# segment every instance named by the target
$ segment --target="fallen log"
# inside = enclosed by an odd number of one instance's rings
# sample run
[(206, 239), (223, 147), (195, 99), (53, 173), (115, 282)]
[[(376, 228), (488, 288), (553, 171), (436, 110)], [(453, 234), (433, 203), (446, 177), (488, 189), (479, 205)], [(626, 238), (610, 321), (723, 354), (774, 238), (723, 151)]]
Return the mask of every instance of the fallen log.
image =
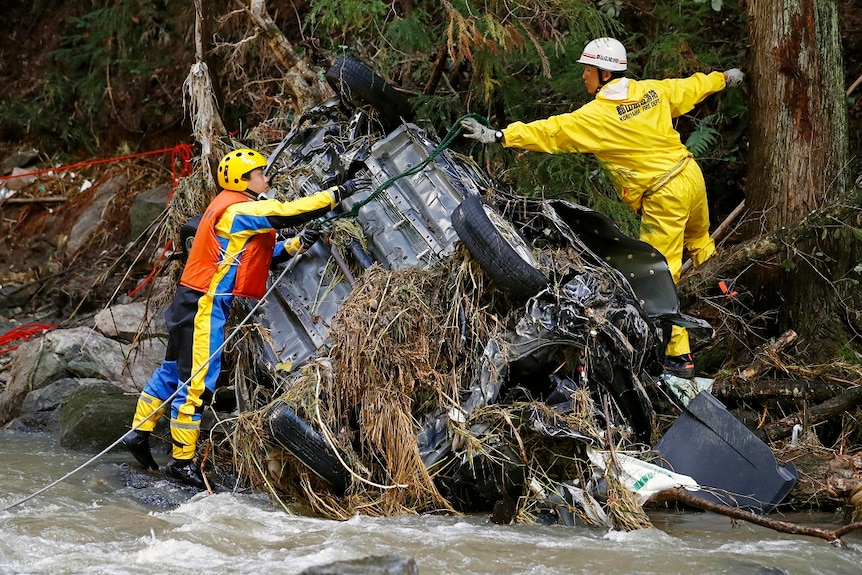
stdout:
[(775, 379), (762, 379), (739, 381), (732, 379), (717, 379), (712, 383), (711, 394), (723, 401), (763, 401), (779, 399), (804, 400), (815, 403), (823, 402), (842, 393), (846, 388), (838, 383), (819, 380)]
[(803, 525), (774, 519), (745, 510), (724, 505), (703, 499), (682, 488), (675, 488), (662, 491), (651, 497), (648, 503), (656, 504), (675, 501), (695, 508), (720, 514), (729, 517), (765, 527), (783, 533), (816, 537), (837, 545), (841, 544), (840, 538), (847, 534), (862, 528), (862, 522), (851, 523), (832, 530), (822, 528), (810, 525)]
[(852, 190), (830, 204), (811, 212), (792, 225), (783, 227), (776, 231), (741, 243), (728, 250), (717, 254), (685, 276), (677, 285), (681, 309), (687, 308), (694, 304), (700, 294), (715, 286), (719, 280), (736, 276), (754, 263), (765, 263), (786, 250), (788, 245), (795, 245), (816, 235), (840, 222), (848, 221), (858, 216), (860, 212), (858, 197), (860, 191)]
[(333, 96), (334, 92), (329, 86), (307, 63), (293, 45), (281, 31), (266, 9), (266, 2), (262, 0), (251, 0), (244, 8), (250, 19), (258, 28), (258, 33), (266, 42), (271, 54), (283, 68), (283, 91), (291, 96), (297, 116), (317, 104)]
[(862, 385), (849, 389), (844, 393), (807, 409), (803, 411), (799, 411), (780, 420), (763, 425), (760, 429), (769, 441), (774, 441), (785, 438), (791, 434), (793, 427), (797, 424), (803, 424), (810, 426), (831, 419), (840, 415), (862, 403)]

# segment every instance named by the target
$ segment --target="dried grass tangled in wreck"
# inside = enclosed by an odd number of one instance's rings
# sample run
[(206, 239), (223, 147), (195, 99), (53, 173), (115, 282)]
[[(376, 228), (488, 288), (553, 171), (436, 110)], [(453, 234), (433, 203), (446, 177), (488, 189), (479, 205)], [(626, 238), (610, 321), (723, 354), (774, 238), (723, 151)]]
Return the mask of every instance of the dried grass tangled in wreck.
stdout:
[[(561, 497), (561, 482), (583, 486), (593, 478), (583, 439), (538, 433), (536, 425), (577, 430), (599, 445), (625, 448), (626, 436), (620, 429), (608, 429), (600, 415), (603, 408), (583, 389), (570, 396), (571, 408), (562, 414), (530, 396), (529, 389), (510, 389), (506, 402), (477, 408), (463, 421), (449, 419), (454, 455), (426, 468), (417, 445), (417, 433), (430, 416), (450, 411), (476, 373), (485, 344), (503, 329), (509, 319), (494, 312), (504, 308), (500, 293), (486, 286), (482, 271), (463, 249), (437, 268), (388, 271), (376, 266), (366, 270), (338, 314), (330, 332), (331, 347), (298, 371), (280, 375), (271, 392), (258, 390), (261, 409), (241, 415), (226, 442), (241, 480), (255, 489), (266, 491), (285, 506), (336, 519), (348, 519), (356, 514), (383, 515), (472, 511), (494, 500), (494, 521), (538, 521), (541, 515), (573, 514), (586, 524), (607, 523), (619, 529), (636, 529), (651, 525), (634, 496), (612, 477), (603, 478), (608, 488), (603, 512), (589, 513)], [(343, 497), (270, 439), (267, 427), (267, 410), (277, 401), (286, 403), (335, 447), (352, 480)], [(254, 379), (253, 350), (243, 350), (235, 381)], [(470, 464), (453, 471), (456, 460)], [(492, 487), (491, 494), (481, 492), (481, 485)]]

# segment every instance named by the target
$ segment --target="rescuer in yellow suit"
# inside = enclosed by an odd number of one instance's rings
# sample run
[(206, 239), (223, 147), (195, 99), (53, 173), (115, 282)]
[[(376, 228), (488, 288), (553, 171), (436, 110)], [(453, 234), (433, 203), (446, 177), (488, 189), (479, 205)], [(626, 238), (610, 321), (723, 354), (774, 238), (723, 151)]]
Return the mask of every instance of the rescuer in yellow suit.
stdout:
[[(673, 126), (673, 119), (688, 112), (709, 95), (742, 82), (743, 74), (738, 68), (707, 74), (697, 73), (687, 78), (639, 81), (624, 77), (627, 66), (626, 49), (617, 39), (598, 38), (587, 44), (578, 62), (584, 64), (583, 77), (587, 90), (595, 99), (574, 111), (527, 123), (515, 122), (500, 131), (490, 128), (471, 118), (461, 121), (465, 137), (487, 144), (497, 142), (506, 147), (550, 153), (592, 153), (609, 172), (624, 201), (641, 215), (640, 239), (655, 247), (665, 256), (675, 284), (679, 281), (685, 249), (696, 266), (703, 263), (715, 252), (715, 245), (709, 234), (709, 214), (704, 179), (700, 169)], [(687, 330), (674, 326), (666, 349), (665, 372), (689, 379), (695, 374)]]
[(271, 262), (283, 260), (305, 251), (318, 240), (319, 232), (309, 226), (293, 238), (277, 242), (276, 230), (301, 225), (328, 213), (343, 199), (370, 185), (369, 179), (353, 179), (306, 197), (284, 202), (271, 197), (269, 181), (264, 171), (267, 161), (260, 152), (244, 148), (227, 153), (218, 164), (217, 180), (222, 189), (210, 203), (201, 217), (180, 281), (166, 316), (169, 335), (164, 361), (155, 371), (139, 396), (131, 431), (124, 436), (123, 444), (145, 468), (160, 469), (150, 453), (149, 438), (170, 397), (170, 426), (174, 457), (164, 468), (165, 474), (200, 489), (205, 488), (202, 471), (194, 461), (203, 408), (215, 391), (220, 371), (225, 328), (235, 296), (259, 300), (264, 296)]

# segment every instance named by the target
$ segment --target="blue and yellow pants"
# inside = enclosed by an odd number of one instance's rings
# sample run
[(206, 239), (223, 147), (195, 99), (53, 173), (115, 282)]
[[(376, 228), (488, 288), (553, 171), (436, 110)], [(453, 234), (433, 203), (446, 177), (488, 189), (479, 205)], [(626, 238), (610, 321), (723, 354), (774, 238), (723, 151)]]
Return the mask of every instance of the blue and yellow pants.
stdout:
[(163, 404), (180, 388), (171, 402), (170, 424), (174, 458), (184, 460), (193, 459), (200, 432), (201, 413), (205, 402), (209, 401), (214, 393), (221, 369), (222, 345), (224, 341), (224, 330), (233, 297), (232, 295), (214, 296), (179, 285), (166, 315), (169, 338), (164, 361), (154, 372), (139, 397), (133, 422), (142, 431), (152, 431), (164, 411)]

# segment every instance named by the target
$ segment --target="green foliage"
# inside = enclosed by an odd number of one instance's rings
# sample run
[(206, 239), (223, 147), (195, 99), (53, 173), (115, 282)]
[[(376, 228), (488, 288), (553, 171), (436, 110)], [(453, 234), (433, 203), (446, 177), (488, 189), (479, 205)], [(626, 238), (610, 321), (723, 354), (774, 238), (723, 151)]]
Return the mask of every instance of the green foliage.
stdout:
[(424, 124), (429, 124), (437, 129), (441, 134), (447, 131), (464, 112), (458, 100), (446, 96), (424, 95), (420, 95), (411, 99), (411, 104), (420, 122)]
[(385, 19), (388, 11), (388, 5), (380, 0), (312, 0), (307, 18), (307, 22), (311, 29), (322, 37), (332, 37), (333, 34), (344, 35), (351, 29), (360, 29), (367, 26), (373, 27), (376, 23)]
[(66, 22), (66, 31), (57, 49), (45, 55), (51, 64), (41, 82), (28, 102), (12, 107), (3, 106), (0, 121), (5, 133), (25, 131), (56, 143), (59, 138), (69, 149), (82, 146), (96, 152), (101, 144), (101, 137), (116, 126), (116, 119), (112, 120), (106, 107), (106, 101), (111, 94), (126, 98), (133, 78), (150, 76), (173, 56), (169, 51), (155, 49), (171, 35), (165, 16), (179, 3), (169, 0), (103, 0), (88, 12), (70, 16)]
[(850, 344), (848, 343), (837, 350), (836, 354), (838, 359), (842, 360), (848, 364), (854, 366), (862, 366), (862, 354), (852, 348)]
[(429, 33), (435, 29), (431, 17), (424, 9), (418, 8), (413, 10), (409, 17), (402, 19), (395, 19), (388, 23), (385, 29), (385, 39), (401, 51), (408, 53), (430, 53), (436, 48), (435, 43), (438, 37), (433, 36)]
[(697, 122), (696, 126), (687, 139), (685, 143), (686, 148), (697, 158), (703, 157), (712, 147), (720, 133), (711, 125), (718, 120), (717, 114), (711, 114)]
[(632, 44), (630, 48), (643, 68), (643, 77), (663, 78), (689, 75), (700, 70), (705, 72), (743, 66), (744, 58), (742, 47), (736, 39), (745, 37), (747, 21), (745, 10), (740, 7), (725, 6), (720, 12), (714, 10), (710, 3), (684, 2), (673, 0), (659, 0), (652, 11), (656, 28), (643, 30), (643, 37), (636, 38), (638, 45)]

